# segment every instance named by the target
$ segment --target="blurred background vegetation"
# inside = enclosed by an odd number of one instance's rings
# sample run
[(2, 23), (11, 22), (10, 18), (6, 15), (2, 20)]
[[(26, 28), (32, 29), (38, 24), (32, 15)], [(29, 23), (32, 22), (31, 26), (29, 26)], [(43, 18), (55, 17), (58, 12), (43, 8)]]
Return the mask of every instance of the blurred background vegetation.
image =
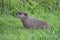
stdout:
[(0, 0), (0, 13), (3, 14), (9, 14), (13, 15), (18, 11), (23, 11), (28, 12), (32, 14), (38, 14), (43, 13), (43, 14), (47, 12), (53, 11), (57, 11), (60, 10), (60, 0)]
[[(60, 0), (0, 0), (0, 40), (60, 40)], [(31, 29), (33, 30), (29, 29), (25, 29), (25, 28), (22, 23), (16, 16), (17, 11), (18, 12), (26, 12), (30, 14), (31, 16), (40, 20), (44, 20), (48, 22), (52, 28), (47, 30), (40, 30), (42, 29), (37, 30)]]

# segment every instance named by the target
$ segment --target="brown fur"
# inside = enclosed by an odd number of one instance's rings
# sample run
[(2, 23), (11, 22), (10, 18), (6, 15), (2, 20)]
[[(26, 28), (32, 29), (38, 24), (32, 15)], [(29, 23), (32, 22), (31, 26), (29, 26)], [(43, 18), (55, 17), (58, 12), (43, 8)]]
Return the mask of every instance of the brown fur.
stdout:
[(49, 27), (48, 23), (40, 20), (35, 20), (37, 19), (32, 18), (26, 13), (22, 12), (18, 12), (17, 15), (19, 17), (23, 23), (24, 27), (33, 29), (37, 29), (42, 28), (40, 29), (48, 28)]

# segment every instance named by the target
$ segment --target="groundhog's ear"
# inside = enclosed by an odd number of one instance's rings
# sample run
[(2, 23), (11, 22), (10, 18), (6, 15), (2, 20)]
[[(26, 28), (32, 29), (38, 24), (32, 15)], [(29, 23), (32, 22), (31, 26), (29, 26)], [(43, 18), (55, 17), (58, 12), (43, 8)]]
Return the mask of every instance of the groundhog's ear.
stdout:
[(23, 14), (26, 16), (27, 16), (27, 13)]

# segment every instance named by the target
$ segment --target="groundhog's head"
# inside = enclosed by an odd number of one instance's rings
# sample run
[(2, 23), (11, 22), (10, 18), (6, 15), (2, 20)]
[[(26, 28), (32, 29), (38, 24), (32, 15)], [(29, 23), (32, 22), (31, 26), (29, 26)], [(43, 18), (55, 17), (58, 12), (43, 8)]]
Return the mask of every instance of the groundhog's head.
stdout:
[(19, 17), (17, 18), (23, 19), (27, 18), (28, 14), (23, 12), (18, 12), (16, 15)]

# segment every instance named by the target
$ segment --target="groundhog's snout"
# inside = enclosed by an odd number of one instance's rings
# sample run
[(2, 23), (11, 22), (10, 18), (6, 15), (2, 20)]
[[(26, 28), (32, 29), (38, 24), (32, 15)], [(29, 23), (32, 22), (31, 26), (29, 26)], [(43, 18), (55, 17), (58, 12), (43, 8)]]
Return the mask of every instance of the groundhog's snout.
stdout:
[(17, 12), (16, 15), (21, 15), (22, 13), (21, 12)]

